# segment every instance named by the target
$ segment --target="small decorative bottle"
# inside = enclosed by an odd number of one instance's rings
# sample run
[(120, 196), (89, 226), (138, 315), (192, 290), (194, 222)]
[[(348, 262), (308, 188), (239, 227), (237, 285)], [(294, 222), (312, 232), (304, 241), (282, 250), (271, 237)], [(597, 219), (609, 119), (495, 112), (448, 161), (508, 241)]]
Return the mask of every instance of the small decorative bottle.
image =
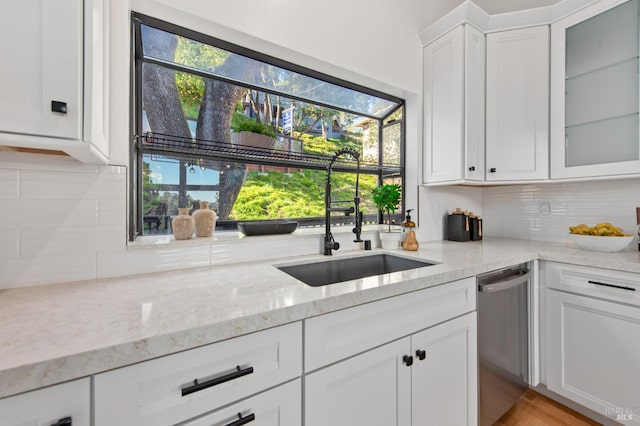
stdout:
[(210, 209), (208, 201), (200, 201), (200, 208), (194, 211), (192, 215), (195, 221), (195, 231), (196, 237), (211, 237), (214, 232), (217, 216), (215, 211)]
[(402, 243), (402, 249), (409, 251), (417, 251), (419, 246), (415, 233), (415, 223), (411, 219), (410, 213), (413, 209), (409, 209), (406, 216), (405, 221), (403, 224), (403, 229), (406, 231), (404, 240)]
[(194, 222), (194, 218), (189, 215), (189, 208), (178, 208), (179, 215), (172, 219), (172, 229), (175, 240), (187, 240), (192, 238), (193, 236), (195, 226)]

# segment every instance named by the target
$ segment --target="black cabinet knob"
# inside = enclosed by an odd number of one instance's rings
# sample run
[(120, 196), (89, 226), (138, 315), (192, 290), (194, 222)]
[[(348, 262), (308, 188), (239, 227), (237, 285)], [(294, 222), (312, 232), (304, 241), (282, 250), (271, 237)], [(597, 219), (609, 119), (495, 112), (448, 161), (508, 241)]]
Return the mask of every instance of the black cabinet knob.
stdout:
[(406, 365), (407, 366), (411, 366), (413, 363), (413, 356), (409, 355), (404, 355), (403, 357), (403, 361)]
[(418, 349), (420, 350), (416, 350), (416, 357), (420, 360), (422, 361), (423, 360), (426, 358), (426, 351), (424, 350)]
[(470, 171), (475, 171), (475, 166), (472, 166), (467, 169)]
[(66, 102), (57, 101), (53, 100), (51, 102), (51, 111), (54, 112), (65, 114), (68, 112), (67, 106)]
[(65, 417), (52, 424), (51, 426), (72, 426), (72, 417)]
[(496, 172), (496, 168), (490, 168), (490, 173), (495, 173)]

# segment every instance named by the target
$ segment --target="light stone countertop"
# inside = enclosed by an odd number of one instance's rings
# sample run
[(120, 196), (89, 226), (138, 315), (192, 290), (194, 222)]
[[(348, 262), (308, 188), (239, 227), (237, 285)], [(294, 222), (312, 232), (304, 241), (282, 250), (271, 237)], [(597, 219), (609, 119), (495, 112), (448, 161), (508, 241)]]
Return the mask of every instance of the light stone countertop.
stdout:
[[(272, 266), (329, 260), (323, 255), (186, 270), (5, 290), (0, 290), (0, 397), (6, 396), (70, 380), (329, 312), (441, 284), (508, 266), (539, 259), (640, 273), (640, 255), (634, 245), (619, 253), (608, 254), (584, 251), (565, 244), (503, 239), (486, 239), (482, 242), (461, 243), (442, 241), (421, 244), (418, 252), (392, 251), (397, 255), (438, 262), (434, 266), (355, 280), (323, 287), (309, 287)], [(372, 252), (352, 251), (334, 254), (333, 259), (366, 255)]]

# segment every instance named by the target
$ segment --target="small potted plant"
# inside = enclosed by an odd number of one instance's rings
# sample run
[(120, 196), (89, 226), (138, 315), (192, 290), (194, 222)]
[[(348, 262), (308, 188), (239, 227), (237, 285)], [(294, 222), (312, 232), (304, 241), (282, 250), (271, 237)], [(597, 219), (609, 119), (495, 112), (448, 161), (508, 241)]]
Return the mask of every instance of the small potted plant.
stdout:
[(397, 249), (399, 246), (400, 236), (399, 232), (392, 232), (391, 221), (391, 214), (395, 213), (399, 207), (401, 196), (401, 187), (397, 184), (387, 184), (376, 187), (372, 192), (372, 197), (375, 204), (382, 213), (387, 215), (388, 230), (380, 230), (379, 235), (380, 233), (381, 246), (385, 249)]

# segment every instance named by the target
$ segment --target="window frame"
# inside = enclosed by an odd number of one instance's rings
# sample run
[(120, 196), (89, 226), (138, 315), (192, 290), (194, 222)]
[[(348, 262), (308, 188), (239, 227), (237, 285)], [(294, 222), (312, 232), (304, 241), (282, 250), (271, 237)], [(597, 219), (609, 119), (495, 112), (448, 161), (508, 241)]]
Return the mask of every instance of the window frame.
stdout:
[[(379, 185), (386, 179), (395, 178), (401, 181), (404, 195), (405, 171), (405, 123), (406, 105), (403, 99), (288, 62), (260, 52), (247, 48), (158, 19), (132, 11), (131, 20), (132, 46), (131, 51), (131, 115), (130, 132), (131, 136), (130, 151), (130, 177), (129, 240), (133, 241), (144, 233), (143, 201), (143, 159), (145, 154), (172, 155), (183, 157), (180, 161), (188, 159), (195, 160), (196, 156), (188, 152), (178, 151), (171, 153), (155, 151), (143, 145), (142, 69), (144, 62), (169, 68), (179, 72), (186, 72), (203, 77), (225, 81), (232, 84), (272, 94), (279, 94), (261, 87), (257, 87), (195, 70), (183, 68), (179, 65), (155, 60), (151, 58), (144, 58), (141, 31), (141, 25), (152, 27), (184, 37), (298, 73), (366, 94), (395, 102), (397, 106), (380, 117), (349, 110), (286, 94), (280, 94), (286, 98), (363, 116), (376, 121), (378, 128), (378, 166), (374, 169), (361, 169), (361, 174), (377, 175)], [(392, 167), (385, 167), (384, 162), (383, 129), (391, 125), (395, 125), (398, 121), (384, 122), (395, 113), (402, 109), (402, 116), (400, 126), (400, 165)], [(288, 161), (263, 159), (259, 161), (232, 160), (249, 164), (304, 168), (312, 170), (326, 170), (326, 164), (311, 164), (303, 166)], [(335, 171), (355, 172), (355, 167), (336, 165)], [(222, 229), (236, 229), (233, 219), (220, 224)], [(406, 198), (403, 194), (400, 215), (401, 220)], [(225, 158), (212, 153), (208, 158), (220, 160)], [(378, 211), (378, 223), (382, 223), (382, 216)]]

